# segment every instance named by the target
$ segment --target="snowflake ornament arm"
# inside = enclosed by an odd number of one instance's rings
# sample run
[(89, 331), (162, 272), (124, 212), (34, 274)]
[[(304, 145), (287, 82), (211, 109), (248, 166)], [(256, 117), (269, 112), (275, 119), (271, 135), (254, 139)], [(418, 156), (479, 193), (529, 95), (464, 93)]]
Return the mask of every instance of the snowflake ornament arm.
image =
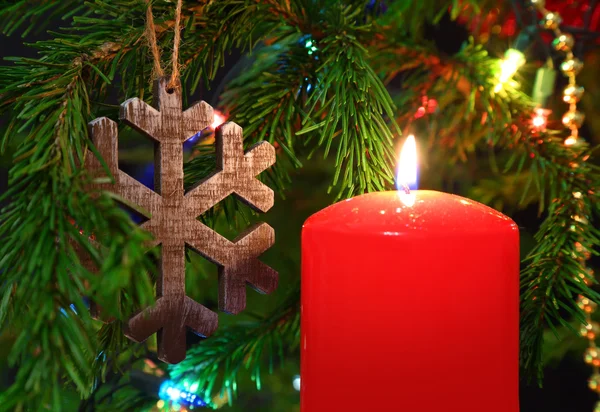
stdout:
[[(160, 200), (160, 196), (118, 168), (118, 128), (117, 123), (105, 117), (90, 122), (89, 127), (89, 133), (92, 138), (92, 141), (97, 150), (104, 160), (114, 180), (114, 184), (107, 183), (99, 184), (95, 184), (93, 188), (104, 190), (110, 190), (129, 202), (133, 205), (139, 206), (139, 212), (147, 218), (151, 218), (151, 213), (152, 205), (157, 204)], [(85, 166), (90, 172), (93, 178), (98, 178), (106, 176), (105, 171), (98, 159), (91, 153), (86, 157)]]
[(243, 150), (243, 135), (242, 128), (235, 123), (229, 122), (218, 127), (215, 135), (216, 141), (217, 171), (200, 182), (190, 189), (186, 196), (191, 213), (200, 215), (212, 207), (216, 203), (233, 193), (240, 199), (256, 210), (264, 213), (272, 207), (274, 202), (274, 192), (254, 177), (275, 163), (275, 151), (273, 146), (267, 142), (258, 143), (249, 149), (245, 154)]

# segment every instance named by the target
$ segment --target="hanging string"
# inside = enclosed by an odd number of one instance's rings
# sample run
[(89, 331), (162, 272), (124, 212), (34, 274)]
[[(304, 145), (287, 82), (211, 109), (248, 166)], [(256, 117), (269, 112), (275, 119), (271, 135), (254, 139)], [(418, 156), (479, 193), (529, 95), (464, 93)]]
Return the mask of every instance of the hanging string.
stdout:
[[(161, 66), (161, 61), (160, 50), (157, 43), (156, 32), (156, 28), (154, 22), (152, 8), (152, 0), (145, 0), (148, 6), (146, 12), (146, 27), (145, 34), (149, 43), (153, 58), (153, 73), (154, 77), (160, 77), (164, 76), (164, 72)], [(172, 59), (172, 69), (171, 76), (167, 88), (175, 88), (180, 75), (179, 66), (179, 47), (181, 39), (181, 22), (182, 0), (178, 0), (175, 13), (174, 40)]]
[(171, 78), (169, 83), (169, 87), (173, 88), (177, 85), (177, 81), (179, 78), (179, 61), (178, 63), (179, 55), (179, 46), (181, 38), (181, 33), (180, 24), (181, 20), (182, 0), (178, 0), (176, 10), (175, 17), (176, 15), (175, 21), (174, 44), (172, 58), (172, 71)]
[(153, 76), (158, 77), (164, 76), (160, 61), (160, 52), (158, 48), (156, 37), (156, 31), (154, 23), (151, 0), (146, 0), (148, 6), (146, 12), (146, 25), (145, 34), (147, 38), (149, 45), (153, 55), (154, 63), (153, 72)]

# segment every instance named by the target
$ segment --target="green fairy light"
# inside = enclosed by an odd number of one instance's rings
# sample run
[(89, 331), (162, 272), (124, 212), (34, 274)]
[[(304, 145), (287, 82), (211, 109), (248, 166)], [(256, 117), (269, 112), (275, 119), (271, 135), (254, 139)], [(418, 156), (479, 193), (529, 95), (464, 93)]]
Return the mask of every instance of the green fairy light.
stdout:
[(311, 55), (318, 50), (318, 47), (316, 45), (316, 41), (312, 39), (308, 39), (305, 43), (305, 46), (308, 50), (308, 54)]

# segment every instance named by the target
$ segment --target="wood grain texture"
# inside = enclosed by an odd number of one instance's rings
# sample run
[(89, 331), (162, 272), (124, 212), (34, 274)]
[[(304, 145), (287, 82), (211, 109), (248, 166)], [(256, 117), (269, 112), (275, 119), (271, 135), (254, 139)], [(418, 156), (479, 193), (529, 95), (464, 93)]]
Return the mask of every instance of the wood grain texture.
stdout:
[[(258, 180), (256, 176), (275, 163), (275, 150), (267, 141), (256, 145), (244, 154), (242, 129), (234, 123), (226, 123), (216, 130), (217, 156), (217, 169), (212, 175), (197, 184), (186, 195), (183, 182), (183, 142), (213, 123), (213, 108), (201, 101), (183, 112), (181, 101), (180, 86), (167, 90), (168, 78), (161, 78), (155, 82), (153, 107), (136, 98), (128, 100), (121, 105), (120, 119), (153, 140), (155, 144), (155, 193), (118, 168), (118, 131), (116, 123), (106, 118), (97, 119), (90, 123), (90, 132), (93, 142), (114, 178), (114, 184), (103, 184), (98, 188), (111, 190), (127, 201), (140, 207), (140, 211), (148, 220), (141, 226), (153, 234), (155, 239), (148, 247), (160, 245), (161, 251), (156, 304), (132, 317), (125, 328), (127, 336), (136, 341), (143, 341), (158, 331), (158, 357), (169, 363), (177, 363), (185, 358), (186, 348), (185, 334), (188, 327), (201, 336), (210, 336), (217, 327), (217, 314), (186, 296), (185, 288), (185, 249), (187, 245), (219, 266), (219, 308), (229, 313), (238, 313), (244, 309), (246, 300), (245, 291), (246, 283), (261, 293), (270, 293), (277, 287), (278, 276), (275, 271), (258, 260), (259, 256), (274, 243), (274, 230), (264, 222), (248, 229), (232, 242), (201, 223), (197, 218), (230, 194), (234, 194), (258, 211), (266, 212), (274, 203), (274, 192)], [(107, 175), (95, 156), (89, 155), (86, 165), (95, 178)]]

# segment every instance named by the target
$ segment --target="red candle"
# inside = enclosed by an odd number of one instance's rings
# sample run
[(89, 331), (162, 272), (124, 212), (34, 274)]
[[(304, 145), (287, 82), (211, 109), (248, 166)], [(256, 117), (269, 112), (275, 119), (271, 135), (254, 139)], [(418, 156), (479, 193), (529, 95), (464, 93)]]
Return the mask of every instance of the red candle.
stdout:
[(484, 205), (458, 196), (432, 191), (412, 191), (410, 195), (400, 192), (373, 193), (340, 202), (317, 213), (305, 221), (302, 236), (301, 412), (335, 411), (466, 412), (518, 412), (519, 235), (517, 225), (508, 217)]

